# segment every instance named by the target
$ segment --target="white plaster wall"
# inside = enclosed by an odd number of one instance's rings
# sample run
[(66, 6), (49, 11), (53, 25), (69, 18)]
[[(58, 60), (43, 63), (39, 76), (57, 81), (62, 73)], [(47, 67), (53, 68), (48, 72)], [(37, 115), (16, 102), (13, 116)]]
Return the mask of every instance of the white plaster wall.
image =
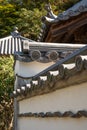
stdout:
[(42, 96), (37, 96), (27, 99), (23, 100), (19, 102), (19, 113), (34, 112), (32, 113), (37, 112), (49, 112), (49, 111), (53, 112), (58, 111), (63, 112), (71, 110), (71, 111), (78, 112), (76, 111), (86, 109), (87, 111), (87, 83), (84, 83), (76, 86), (72, 86), (62, 89), (58, 90), (48, 94), (40, 95)]
[(15, 66), (15, 74), (17, 74), (24, 77), (31, 77), (35, 75), (45, 69), (54, 64), (54, 62), (45, 63), (41, 63), (36, 61), (30, 62), (24, 62), (16, 61)]
[(18, 122), (18, 130), (87, 130), (87, 119), (85, 118), (74, 119), (70, 118), (20, 118)]

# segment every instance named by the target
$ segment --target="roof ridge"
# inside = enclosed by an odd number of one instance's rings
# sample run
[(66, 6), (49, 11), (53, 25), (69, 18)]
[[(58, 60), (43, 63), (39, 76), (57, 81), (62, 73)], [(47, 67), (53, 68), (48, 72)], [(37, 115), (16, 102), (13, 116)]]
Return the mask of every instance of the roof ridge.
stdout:
[(65, 11), (64, 10), (61, 14), (60, 12), (57, 17), (49, 17), (48, 15), (44, 16), (43, 15), (42, 22), (43, 23), (41, 29), (42, 30), (44, 31), (41, 31), (37, 39), (37, 41), (44, 41), (44, 40), (46, 36), (46, 34), (47, 34), (51, 24), (60, 22), (61, 20), (61, 22), (64, 21), (68, 20), (73, 17), (77, 16), (84, 12), (87, 12), (87, 0), (82, 0), (78, 2), (74, 5)]
[[(42, 71), (33, 77), (32, 79), (34, 79), (34, 80), (38, 78), (39, 76), (43, 76), (44, 75), (49, 71), (55, 70), (58, 66), (59, 65), (63, 64), (67, 62), (72, 59), (72, 61), (74, 57), (78, 55), (83, 53), (84, 51), (84, 54), (86, 50), (87, 51), (87, 44), (86, 46), (79, 49), (75, 51), (69, 55), (65, 57), (65, 58), (58, 61), (57, 62), (46, 69)], [(86, 52), (86, 53), (87, 53), (87, 52)]]

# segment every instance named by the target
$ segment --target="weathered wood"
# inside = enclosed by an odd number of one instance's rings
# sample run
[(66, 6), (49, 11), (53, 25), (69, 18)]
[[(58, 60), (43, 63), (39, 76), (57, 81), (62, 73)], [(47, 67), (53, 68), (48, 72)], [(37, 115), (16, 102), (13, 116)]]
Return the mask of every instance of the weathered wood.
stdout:
[(51, 39), (51, 31), (49, 31), (49, 32), (45, 39), (45, 42), (49, 42), (50, 40), (48, 39)]
[(55, 30), (57, 31), (52, 32), (54, 38), (55, 37), (56, 37), (60, 35), (65, 33), (66, 32), (72, 32), (72, 33), (77, 29), (83, 25), (87, 24), (87, 19), (83, 19), (81, 20), (77, 22), (79, 23), (75, 22), (71, 25), (68, 25), (68, 28), (67, 26), (61, 29)]
[[(50, 42), (48, 41), (53, 42), (55, 41), (55, 37), (57, 42), (70, 42), (68, 40), (68, 36), (70, 39), (70, 37), (73, 33), (73, 32), (79, 28), (80, 27), (87, 23), (86, 19), (87, 20), (86, 16), (87, 18), (87, 13), (85, 12), (84, 14), (80, 14), (80, 15), (76, 17), (72, 17), (72, 19), (70, 19), (67, 21), (68, 20), (60, 22), (52, 24), (49, 30), (48, 34), (45, 39), (46, 42)], [(70, 34), (68, 35), (70, 36), (67, 35), (64, 39), (64, 40), (60, 38), (60, 37), (64, 35), (66, 33)], [(51, 40), (50, 38), (51, 36)]]
[(85, 19), (86, 19), (87, 15), (87, 12), (83, 12), (85, 13), (79, 15), (76, 17), (72, 17), (71, 19), (67, 20), (57, 23), (52, 24), (51, 29), (54, 31), (58, 29), (62, 29), (67, 26), (71, 26), (72, 24), (77, 23), (82, 20)]

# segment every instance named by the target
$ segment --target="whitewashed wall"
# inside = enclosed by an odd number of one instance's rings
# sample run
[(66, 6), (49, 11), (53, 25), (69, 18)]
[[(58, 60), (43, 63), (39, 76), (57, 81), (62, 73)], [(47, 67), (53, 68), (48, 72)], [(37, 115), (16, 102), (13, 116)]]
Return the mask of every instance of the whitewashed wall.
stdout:
[[(21, 62), (16, 60), (15, 67), (15, 74), (17, 74), (24, 77), (31, 77), (42, 71), (53, 64), (54, 64), (54, 62), (44, 63), (39, 62), (35, 61), (29, 62)], [(33, 68), (33, 69), (32, 70), (32, 68)]]
[(76, 86), (72, 86), (62, 89), (55, 91), (51, 93), (42, 95), (40, 96), (36, 96), (29, 99), (24, 100), (19, 102), (19, 107), (20, 105), (19, 110), (20, 110), (19, 113), (28, 112), (44, 112), (53, 111), (51, 112), (60, 111), (62, 112), (70, 110), (73, 111), (75, 111), (82, 110), (87, 108), (87, 100), (86, 102), (87, 96), (87, 83), (84, 83)]
[[(31, 113), (42, 112), (53, 112), (58, 111), (62, 112), (69, 111), (77, 112), (79, 110), (87, 110), (87, 83), (84, 83), (79, 85), (73, 86), (71, 86), (63, 89), (57, 90), (54, 92), (47, 94), (42, 95), (40, 96), (36, 96), (29, 99), (23, 100), (19, 102), (19, 111), (20, 115), (22, 113), (33, 112)], [(18, 120), (18, 130), (25, 130), (23, 129), (30, 130), (86, 130), (87, 128), (87, 119), (85, 118), (71, 119), (73, 118), (52, 118), (54, 117), (48, 118), (33, 118), (35, 117), (29, 118), (31, 117), (27, 118), (21, 117)]]
[(21, 118), (20, 120), (19, 118), (19, 123), (18, 130), (87, 130), (87, 119), (85, 118), (78, 119), (64, 118), (53, 118), (55, 119), (51, 118)]

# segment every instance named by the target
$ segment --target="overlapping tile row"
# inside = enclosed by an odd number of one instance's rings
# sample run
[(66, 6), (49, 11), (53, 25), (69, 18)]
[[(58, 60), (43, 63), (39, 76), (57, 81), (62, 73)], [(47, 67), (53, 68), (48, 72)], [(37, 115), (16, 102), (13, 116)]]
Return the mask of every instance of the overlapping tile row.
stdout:
[(17, 116), (22, 117), (32, 117), (39, 118), (37, 117), (42, 118), (47, 118), (52, 117), (50, 118), (54, 117), (59, 118), (66, 117), (75, 118), (79, 118), (83, 117), (87, 118), (87, 111), (85, 110), (80, 110), (76, 112), (68, 111), (62, 112), (58, 111), (54, 112), (49, 112), (43, 113), (45, 112), (35, 113), (30, 112), (28, 113), (22, 113)]
[[(52, 91), (55, 91), (53, 90), (58, 89), (66, 87), (71, 85), (75, 83), (75, 84), (80, 82), (81, 81), (87, 81), (87, 80), (86, 76), (83, 75), (87, 74), (87, 55), (79, 55), (81, 54), (72, 57), (74, 57), (74, 62), (70, 64), (71, 63), (67, 64), (63, 64), (65, 63), (63, 61), (62, 63), (58, 65), (58, 63), (55, 63), (55, 66), (53, 65), (46, 70), (41, 73), (38, 75), (32, 78), (31, 82), (28, 84), (26, 84), (22, 86), (14, 91), (13, 92), (12, 97), (19, 97), (19, 98), (23, 97), (27, 97), (27, 96), (29, 97), (40, 94), (45, 93)], [(74, 81), (74, 83), (71, 81), (73, 81), (72, 78), (76, 75), (77, 75), (78, 80), (78, 82), (76, 78)], [(56, 82), (60, 84), (57, 84), (57, 88), (56, 89), (55, 84)], [(68, 84), (66, 86), (66, 80), (68, 80)], [(78, 75), (80, 74), (82, 73), (82, 77)], [(63, 82), (63, 85), (61, 85), (61, 82)], [(68, 59), (70, 60), (69, 57)], [(48, 70), (49, 68), (49, 72)], [(39, 90), (39, 94), (38, 92)], [(86, 49), (87, 51), (87, 48)], [(67, 58), (66, 59), (67, 61)], [(52, 68), (53, 67), (55, 68)]]
[[(77, 16), (80, 14), (84, 12), (87, 12), (87, 0), (82, 0), (76, 4), (72, 7), (60, 14), (59, 14), (57, 18), (59, 20), (57, 22), (61, 20), (67, 20), (72, 17)], [(55, 18), (55, 20), (56, 20), (56, 19)]]
[[(52, 55), (55, 55), (56, 57), (56, 61), (59, 57), (59, 53), (62, 52), (61, 54), (60, 57), (61, 57), (64, 56), (64, 58), (67, 54), (73, 51), (85, 46), (85, 44), (74, 44), (76, 45), (70, 44), (60, 44), (52, 43), (54, 44), (48, 43), (43, 43), (41, 42), (37, 43), (34, 41), (30, 39), (25, 38), (19, 35), (20, 36), (10, 36), (0, 39), (0, 55), (13, 55), (17, 53), (18, 51), (19, 55), (22, 51), (23, 54), (27, 52), (28, 56), (33, 60), (38, 60), (40, 57), (41, 56), (42, 56), (41, 52), (45, 52), (47, 54), (43, 57), (45, 57), (51, 60), (55, 60), (55, 56), (54, 59), (50, 59), (50, 56), (53, 57)], [(26, 49), (26, 45), (24, 50), (24, 40), (26, 44), (27, 42), (28, 44), (28, 49)], [(63, 51), (64, 52), (66, 52), (65, 56), (64, 55)], [(38, 57), (34, 57), (37, 56), (38, 54), (39, 58)], [(31, 56), (33, 55), (35, 56), (33, 57)], [(21, 57), (22, 59), (24, 58), (22, 57)], [(33, 45), (32, 43), (33, 41)]]
[[(81, 48), (82, 47), (86, 46), (86, 44), (69, 44), (71, 43), (66, 44), (62, 43), (63, 44), (59, 43), (51, 43), (37, 42), (33, 42), (33, 45), (32, 42), (27, 42), (29, 41), (25, 40), (23, 42), (23, 53), (26, 54), (27, 54), (28, 58), (27, 56), (27, 60), (29, 57), (30, 59), (42, 62), (56, 61), (60, 59), (65, 57), (70, 54), (74, 51), (75, 51)], [(18, 58), (20, 60), (24, 58), (22, 57), (15, 57)]]
[(87, 0), (82, 0), (76, 4), (72, 7), (62, 13), (61, 13), (57, 16), (54, 17), (54, 14), (50, 12), (52, 12), (52, 10), (46, 10), (49, 12), (46, 14), (50, 14), (52, 15), (43, 16), (42, 21), (43, 24), (41, 28), (41, 31), (37, 39), (37, 41), (44, 41), (46, 35), (49, 30), (51, 24), (53, 23), (57, 23), (61, 21), (65, 21), (71, 19), (69, 18), (75, 17), (85, 12), (87, 12)]
[(12, 55), (18, 52), (21, 53), (19, 52), (23, 52), (22, 41), (23, 40), (27, 40), (32, 42), (32, 40), (25, 38), (21, 36), (15, 36), (15, 37), (11, 35), (10, 36), (0, 39), (0, 55)]
[(12, 55), (16, 53), (14, 52), (22, 52), (22, 48), (21, 39), (20, 37), (18, 38), (19, 37), (15, 38), (17, 37), (8, 36), (8, 37), (1, 39), (0, 40), (0, 55), (9, 55), (13, 54)]

